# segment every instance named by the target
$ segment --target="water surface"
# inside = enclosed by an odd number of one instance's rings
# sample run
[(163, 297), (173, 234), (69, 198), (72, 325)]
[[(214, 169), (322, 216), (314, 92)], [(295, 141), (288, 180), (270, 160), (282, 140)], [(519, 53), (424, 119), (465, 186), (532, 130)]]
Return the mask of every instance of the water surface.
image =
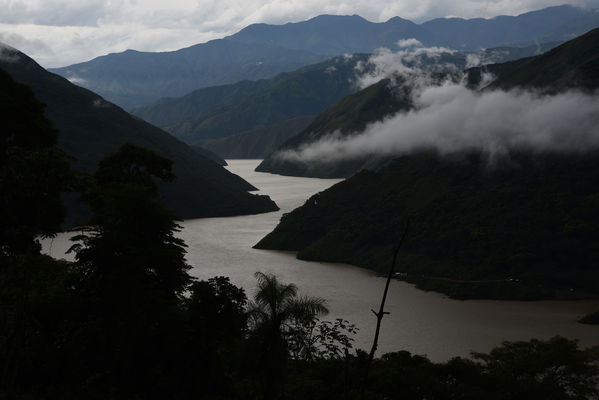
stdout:
[[(348, 265), (299, 261), (292, 253), (251, 249), (255, 244), (275, 227), (283, 213), (288, 212), (301, 205), (312, 195), (329, 187), (340, 180), (287, 177), (253, 171), (260, 160), (230, 160), (228, 169), (241, 176), (260, 189), (260, 193), (269, 195), (282, 209), (278, 212), (248, 216), (186, 220), (181, 235), (189, 247), (187, 259), (192, 266), (191, 275), (204, 279), (219, 275), (229, 276), (234, 284), (244, 287), (250, 297), (255, 288), (254, 271), (275, 273), (283, 281), (296, 283), (303, 293), (326, 298), (331, 312), (328, 318), (345, 318), (360, 327), (355, 341), (358, 347), (369, 348), (374, 330), (375, 317), (370, 310), (378, 308), (385, 280), (366, 270)], [(582, 325), (576, 322), (582, 315), (599, 310), (599, 301), (550, 301), (528, 302), (472, 301), (451, 300), (440, 294), (421, 291), (404, 282), (392, 281), (387, 302), (389, 314), (383, 320), (379, 349), (381, 353), (399, 350), (428, 355), (433, 360), (440, 361), (456, 356), (466, 356), (471, 351), (486, 351), (506, 340), (527, 340), (531, 338), (548, 338), (557, 334), (577, 339), (584, 345), (599, 344), (599, 326)], [(44, 249), (57, 257), (62, 256), (68, 245), (68, 235), (61, 235), (53, 241), (44, 241)]]

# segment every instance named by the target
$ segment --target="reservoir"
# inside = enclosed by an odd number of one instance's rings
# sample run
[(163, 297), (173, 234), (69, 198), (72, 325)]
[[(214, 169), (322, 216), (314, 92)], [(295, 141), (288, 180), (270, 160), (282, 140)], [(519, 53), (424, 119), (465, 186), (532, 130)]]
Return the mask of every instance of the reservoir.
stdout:
[[(284, 282), (297, 284), (300, 293), (325, 298), (330, 311), (327, 319), (344, 318), (359, 327), (355, 346), (369, 351), (376, 321), (370, 309), (378, 309), (385, 281), (370, 271), (348, 265), (299, 261), (292, 253), (252, 249), (253, 245), (275, 228), (282, 214), (302, 205), (310, 196), (335, 184), (340, 180), (288, 177), (253, 171), (261, 160), (228, 160), (230, 171), (242, 177), (259, 189), (259, 193), (269, 195), (281, 209), (277, 212), (248, 216), (187, 220), (182, 223), (183, 229), (180, 235), (188, 245), (187, 260), (194, 268), (189, 272), (197, 278), (206, 279), (219, 275), (230, 277), (233, 283), (244, 288), (249, 298), (253, 295), (255, 284), (254, 272), (259, 271), (276, 274)], [(507, 340), (525, 340), (560, 335), (579, 340), (581, 345), (586, 346), (599, 344), (599, 327), (576, 323), (581, 316), (599, 310), (599, 301), (539, 301), (535, 302), (497, 301), (464, 301), (452, 300), (438, 293), (421, 291), (404, 282), (392, 281), (385, 310), (391, 312), (383, 318), (378, 355), (392, 351), (406, 350), (417, 354), (426, 355), (434, 361), (443, 361), (455, 356), (466, 356), (472, 351), (487, 351)], [(52, 240), (43, 241), (44, 251), (58, 258), (62, 258), (69, 245), (68, 234), (63, 234)]]

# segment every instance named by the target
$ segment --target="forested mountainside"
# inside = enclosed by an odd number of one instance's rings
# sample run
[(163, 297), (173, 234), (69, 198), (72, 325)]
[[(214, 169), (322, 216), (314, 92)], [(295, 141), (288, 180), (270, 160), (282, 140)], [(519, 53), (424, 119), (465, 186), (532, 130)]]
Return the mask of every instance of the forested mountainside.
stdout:
[(31, 87), (38, 98), (46, 104), (46, 115), (59, 132), (59, 147), (75, 158), (73, 167), (84, 172), (93, 171), (101, 158), (128, 142), (151, 149), (174, 161), (174, 171), (177, 177), (175, 181), (161, 186), (161, 195), (167, 205), (183, 218), (248, 214), (271, 211), (277, 208), (268, 197), (253, 195), (247, 192), (254, 189), (250, 184), (170, 135), (138, 118), (134, 117), (90, 91), (72, 84), (62, 77), (48, 72), (24, 54), (13, 49), (3, 48), (3, 56), (0, 62), (0, 68), (6, 71), (17, 81)]
[(256, 248), (297, 251), (299, 259), (349, 263), (384, 273), (389, 268), (394, 247), (408, 220), (410, 227), (397, 269), (422, 288), (436, 290), (457, 298), (528, 299), (599, 296), (599, 192), (596, 184), (599, 180), (599, 152), (584, 155), (552, 155), (522, 154), (512, 155), (511, 160), (489, 172), (486, 158), (474, 153), (448, 159), (433, 153), (424, 153), (400, 157), (377, 171), (363, 171), (308, 200), (303, 206), (284, 216), (276, 229), (257, 244)]
[(222, 138), (212, 139), (206, 139), (198, 142), (199, 148), (204, 148), (219, 155), (220, 157), (234, 159), (263, 159), (273, 152), (283, 143), (306, 128), (314, 118), (314, 116), (302, 116), (296, 117), (264, 127), (260, 127)]

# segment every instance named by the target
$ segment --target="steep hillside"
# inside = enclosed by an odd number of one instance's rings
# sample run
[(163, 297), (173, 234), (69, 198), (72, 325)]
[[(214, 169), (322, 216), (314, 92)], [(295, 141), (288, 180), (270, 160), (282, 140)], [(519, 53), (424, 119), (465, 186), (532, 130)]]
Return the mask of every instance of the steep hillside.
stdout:
[(322, 61), (325, 57), (304, 51), (292, 50), (266, 44), (256, 44), (250, 45), (224, 40), (215, 40), (175, 51), (157, 53), (128, 50), (124, 52), (102, 56), (86, 62), (50, 70), (78, 84), (92, 90), (107, 99), (127, 109), (151, 103), (164, 96), (180, 96), (198, 88), (232, 83), (247, 79), (253, 80), (271, 77), (281, 72), (294, 70), (302, 66)]
[(203, 156), (198, 152), (159, 129), (133, 116), (91, 92), (72, 84), (62, 77), (48, 72), (27, 56), (13, 49), (1, 47), (0, 67), (6, 71), (17, 81), (31, 87), (38, 98), (47, 105), (46, 115), (59, 131), (59, 146), (76, 159), (74, 165), (76, 169), (88, 172), (94, 170), (98, 161), (107, 154), (117, 150), (124, 142), (130, 142), (150, 149), (174, 161), (175, 182), (161, 186), (161, 194), (167, 205), (181, 217), (187, 218), (247, 214), (276, 210), (276, 206), (268, 197), (252, 195), (246, 191), (254, 189), (250, 184)]
[(256, 248), (297, 251), (300, 259), (348, 263), (384, 272), (391, 262), (392, 251), (408, 219), (412, 222), (399, 262), (399, 271), (421, 287), (441, 291), (457, 298), (484, 298), (523, 299), (598, 296), (599, 292), (599, 212), (599, 158), (597, 153), (572, 155), (512, 154), (509, 161), (488, 169), (487, 159), (474, 153), (442, 158), (431, 152), (400, 157), (378, 171), (363, 171), (308, 200), (303, 206), (284, 216), (276, 229), (257, 244)]
[(205, 116), (210, 113), (237, 102), (263, 90), (269, 86), (271, 80), (265, 80), (251, 81), (246, 80), (232, 84), (215, 86), (195, 90), (181, 97), (170, 97), (162, 98), (153, 104), (132, 109), (132, 113), (150, 123), (163, 128), (179, 124), (185, 121)]
[(544, 54), (524, 60), (517, 61), (514, 65), (518, 68), (508, 68), (492, 83), (491, 88), (511, 89), (516, 87), (542, 89), (555, 92), (570, 88), (578, 88), (592, 90), (599, 88), (599, 27), (577, 38), (567, 42), (555, 48)]
[(266, 157), (275, 150), (287, 140), (307, 127), (314, 118), (313, 116), (304, 116), (290, 119), (265, 127), (261, 127), (227, 137), (216, 139), (207, 139), (199, 142), (198, 145), (215, 153), (224, 158), (235, 159), (261, 159)]
[(389, 80), (383, 80), (378, 83), (360, 91), (353, 95), (346, 97), (316, 117), (313, 122), (302, 131), (281, 145), (276, 152), (270, 155), (257, 167), (255, 171), (276, 173), (283, 175), (334, 178), (346, 177), (363, 168), (381, 164), (384, 160), (374, 159), (370, 156), (333, 163), (327, 161), (306, 163), (299, 160), (282, 157), (281, 153), (287, 150), (299, 148), (303, 145), (316, 141), (334, 132), (338, 132), (343, 135), (351, 135), (363, 131), (367, 124), (373, 122), (381, 120), (386, 116), (411, 107), (409, 97), (398, 92), (390, 84)]
[[(357, 55), (350, 57), (337, 57), (325, 62), (305, 67), (290, 73), (283, 73), (272, 79), (254, 82), (242, 82), (221, 87), (200, 89), (178, 99), (163, 99), (154, 105), (134, 110), (135, 114), (159, 124), (175, 136), (188, 143), (195, 143), (204, 139), (219, 138), (278, 123), (294, 117), (317, 114), (343, 97), (356, 91), (354, 68), (359, 61), (368, 59), (366, 55)], [(178, 119), (178, 123), (171, 125), (161, 125)]]

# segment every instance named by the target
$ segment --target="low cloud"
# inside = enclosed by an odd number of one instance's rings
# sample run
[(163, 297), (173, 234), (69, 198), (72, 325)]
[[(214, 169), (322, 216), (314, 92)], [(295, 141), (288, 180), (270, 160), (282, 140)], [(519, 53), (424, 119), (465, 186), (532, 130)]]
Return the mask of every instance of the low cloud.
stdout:
[(19, 57), (14, 48), (1, 42), (0, 43), (0, 61), (5, 62), (15, 62), (19, 60)]
[[(399, 85), (395, 92), (408, 97), (413, 110), (389, 116), (382, 121), (368, 125), (364, 131), (343, 135), (339, 132), (332, 132), (315, 142), (305, 144), (298, 149), (282, 151), (276, 154), (277, 158), (306, 163), (324, 163), (372, 156), (396, 156), (424, 149), (435, 149), (443, 155), (467, 150), (479, 150), (493, 160), (516, 149), (544, 152), (582, 151), (599, 148), (599, 93), (591, 94), (574, 91), (551, 95), (528, 91), (472, 90), (465, 85), (462, 73), (456, 73), (455, 66), (434, 63), (435, 59), (451, 51), (446, 49), (415, 47), (417, 42), (402, 43), (398, 52), (382, 49), (357, 68), (358, 80), (363, 87), (391, 77), (390, 86)], [(468, 64), (481, 64), (481, 58), (474, 55), (466, 60)], [(480, 87), (485, 87), (494, 78), (490, 75), (484, 75)], [(445, 78), (433, 77), (440, 69), (445, 71)], [(422, 55), (433, 64), (422, 62)]]
[(358, 76), (357, 82), (358, 86), (362, 89), (372, 85), (386, 78), (403, 77), (402, 81), (408, 81), (416, 83), (421, 86), (425, 84), (428, 80), (424, 81), (431, 73), (436, 72), (458, 71), (455, 64), (442, 62), (441, 57), (456, 54), (456, 51), (443, 47), (424, 47), (417, 39), (400, 40), (397, 44), (399, 50), (395, 52), (386, 48), (380, 48), (365, 62), (359, 62), (356, 66), (356, 72)]
[(305, 145), (296, 151), (285, 151), (278, 156), (285, 159), (306, 162), (331, 162), (373, 155), (390, 156), (406, 154), (419, 150), (433, 148), (443, 154), (475, 149), (483, 152), (492, 160), (508, 154), (512, 149), (522, 149), (540, 152), (576, 152), (599, 148), (599, 96), (572, 91), (552, 96), (520, 91), (515, 92), (495, 91), (474, 92), (460, 84), (448, 83), (440, 86), (426, 88), (413, 99), (418, 107), (414, 110), (397, 114), (382, 121), (369, 125), (364, 132), (343, 137), (337, 132), (311, 144)]
[(75, 76), (70, 76), (66, 78), (72, 83), (81, 86), (86, 86), (84, 85), (88, 82), (87, 81), (86, 79)]

